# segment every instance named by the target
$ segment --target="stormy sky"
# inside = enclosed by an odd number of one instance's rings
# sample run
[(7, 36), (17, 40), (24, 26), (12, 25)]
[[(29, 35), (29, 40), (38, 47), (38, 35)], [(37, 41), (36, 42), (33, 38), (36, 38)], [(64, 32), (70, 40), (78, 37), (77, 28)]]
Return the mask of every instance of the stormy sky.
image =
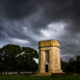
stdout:
[(38, 41), (43, 40), (51, 39), (55, 39), (59, 41), (61, 45), (61, 56), (63, 60), (67, 60), (72, 57), (73, 58), (79, 55), (80, 55), (80, 0), (0, 0), (0, 47), (1, 47), (7, 44), (17, 44), (23, 46), (28, 46), (37, 49), (38, 47)]

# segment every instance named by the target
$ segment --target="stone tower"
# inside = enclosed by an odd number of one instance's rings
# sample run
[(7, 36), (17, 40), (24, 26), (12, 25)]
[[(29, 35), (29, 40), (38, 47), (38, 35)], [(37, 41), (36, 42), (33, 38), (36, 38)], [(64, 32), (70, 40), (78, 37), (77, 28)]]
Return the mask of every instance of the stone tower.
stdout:
[(47, 72), (52, 73), (62, 73), (61, 67), (60, 54), (60, 43), (56, 40), (43, 40), (45, 41), (40, 41), (39, 44), (39, 73), (43, 73)]

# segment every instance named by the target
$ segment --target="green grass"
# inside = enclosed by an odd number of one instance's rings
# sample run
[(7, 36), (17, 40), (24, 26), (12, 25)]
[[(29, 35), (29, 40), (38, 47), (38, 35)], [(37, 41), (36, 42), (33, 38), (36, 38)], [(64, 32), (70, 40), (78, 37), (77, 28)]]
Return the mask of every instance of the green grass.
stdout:
[(39, 77), (31, 76), (19, 75), (0, 75), (0, 80), (80, 80), (80, 75), (74, 76), (55, 76), (47, 77), (49, 76), (45, 77)]

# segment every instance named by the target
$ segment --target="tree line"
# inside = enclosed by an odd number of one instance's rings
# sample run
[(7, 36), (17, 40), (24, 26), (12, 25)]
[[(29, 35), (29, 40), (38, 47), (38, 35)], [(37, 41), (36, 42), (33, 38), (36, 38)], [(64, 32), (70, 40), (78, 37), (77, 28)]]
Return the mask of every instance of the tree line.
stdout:
[(74, 59), (72, 58), (67, 62), (61, 61), (61, 65), (64, 72), (69, 73), (80, 73), (80, 56), (78, 56)]
[[(27, 72), (31, 71), (31, 72), (39, 70), (38, 69), (38, 63), (36, 63), (35, 59), (38, 59), (38, 54), (36, 50), (32, 48), (26, 47), (20, 47), (19, 45), (15, 45), (9, 44), (10, 45), (6, 45), (1, 48), (0, 49), (0, 72), (15, 72), (15, 71), (19, 72), (23, 71)], [(80, 73), (80, 56), (77, 56), (76, 59), (70, 59), (69, 62), (66, 62), (61, 60), (61, 65), (64, 72), (79, 73)]]

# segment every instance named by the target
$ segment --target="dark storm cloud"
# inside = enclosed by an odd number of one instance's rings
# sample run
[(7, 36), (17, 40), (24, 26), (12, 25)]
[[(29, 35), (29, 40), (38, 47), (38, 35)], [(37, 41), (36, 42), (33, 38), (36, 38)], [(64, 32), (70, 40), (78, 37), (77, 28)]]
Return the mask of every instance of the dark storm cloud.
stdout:
[(41, 16), (41, 18), (35, 22), (33, 26), (35, 26), (37, 28), (39, 25), (39, 28), (45, 26), (49, 23), (55, 21), (53, 22), (63, 21), (67, 22), (70, 21), (70, 26), (66, 28), (69, 30), (69, 31), (75, 33), (75, 32), (79, 32), (80, 30), (80, 26), (79, 28), (80, 24), (80, 1), (78, 0), (46, 0), (45, 3), (43, 1), (42, 8), (41, 6), (43, 13), (44, 16)]
[(26, 16), (30, 16), (29, 15), (34, 13), (38, 8), (38, 4), (35, 2), (38, 0), (6, 0), (4, 1), (5, 5), (6, 13), (5, 13), (7, 17), (14, 19), (17, 19), (22, 18)]
[[(42, 27), (49, 23), (55, 21), (53, 22), (57, 22), (61, 20), (64, 21), (72, 18), (74, 13), (73, 14), (74, 6), (74, 1), (72, 0), (46, 0), (44, 4), (43, 4), (41, 8), (42, 8), (43, 14), (45, 16), (41, 16), (41, 18), (37, 21), (35, 21), (37, 22), (33, 25), (37, 27), (37, 26), (41, 27), (42, 25)], [(36, 26), (36, 24), (37, 24), (37, 25)]]
[[(9, 42), (9, 43), (22, 42), (20, 41), (24, 42), (23, 46), (24, 44), (26, 47), (27, 43), (32, 43), (27, 46), (30, 46), (36, 48), (37, 48), (39, 39), (40, 40), (47, 39), (53, 39), (54, 37), (55, 36), (60, 35), (55, 39), (59, 39), (59, 40), (61, 44), (62, 54), (67, 54), (79, 55), (80, 49), (79, 51), (80, 35), (79, 37), (80, 31), (80, 0), (0, 0), (0, 41), (4, 41), (1, 43), (0, 42), (1, 46), (3, 44), (5, 40)], [(58, 28), (56, 29), (51, 27), (50, 24), (53, 25), (54, 25), (53, 23), (60, 23), (61, 24), (59, 25), (56, 24), (55, 27)], [(61, 26), (60, 26), (64, 23), (69, 25), (63, 26), (63, 30)], [(63, 31), (61, 31), (57, 30), (59, 29)], [(27, 40), (28, 42), (24, 41)], [(60, 33), (64, 32), (63, 33), (63, 34)], [(62, 23), (59, 22), (64, 22)], [(56, 27), (57, 25), (58, 27)], [(74, 33), (74, 37), (73, 35)], [(53, 33), (54, 32), (56, 33)]]

